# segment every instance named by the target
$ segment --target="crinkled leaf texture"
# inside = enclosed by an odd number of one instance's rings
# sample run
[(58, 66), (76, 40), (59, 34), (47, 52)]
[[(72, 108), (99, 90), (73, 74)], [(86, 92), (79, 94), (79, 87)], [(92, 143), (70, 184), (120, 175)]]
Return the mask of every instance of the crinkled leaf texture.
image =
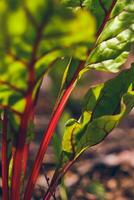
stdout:
[[(111, 9), (112, 3), (115, 1), (111, 0), (106, 0), (100, 1), (103, 3), (103, 7), (99, 0), (85, 0), (81, 1), (79, 0), (75, 1), (71, 0), (62, 0), (63, 4), (70, 6), (70, 8), (83, 6), (81, 7), (86, 10), (91, 12), (95, 16), (97, 23), (97, 31), (99, 31), (99, 36), (91, 51), (87, 60), (86, 59), (85, 67), (79, 72), (79, 76), (77, 76), (77, 80), (86, 72), (91, 69), (107, 71), (112, 72), (118, 72), (122, 66), (125, 62), (129, 53), (131, 45), (134, 41), (134, 0), (127, 1), (129, 0), (117, 0), (112, 11)], [(64, 89), (67, 87), (76, 71), (78, 64), (78, 60), (74, 59), (71, 59), (68, 64), (67, 68), (64, 74), (62, 83), (62, 88)], [(106, 25), (103, 27), (103, 23)], [(105, 6), (105, 11), (103, 10)], [(109, 16), (109, 18), (106, 17)]]
[(110, 16), (110, 18), (106, 24), (100, 36), (97, 41), (94, 49), (90, 55), (88, 59), (86, 64), (87, 68), (91, 68), (99, 70), (104, 70), (112, 72), (117, 72), (120, 68), (122, 64), (124, 64), (129, 53), (131, 44), (134, 42), (134, 1), (132, 0), (117, 0), (117, 2)]
[(134, 93), (133, 89), (134, 83), (134, 66), (130, 69), (126, 70), (122, 72), (116, 77), (110, 80), (103, 84), (90, 88), (86, 95), (82, 114), (79, 120), (71, 119), (66, 123), (65, 131), (63, 136), (62, 145), (62, 158), (63, 164), (71, 159), (75, 159), (87, 148), (97, 144), (103, 140), (117, 125), (124, 116), (129, 113), (134, 105)]

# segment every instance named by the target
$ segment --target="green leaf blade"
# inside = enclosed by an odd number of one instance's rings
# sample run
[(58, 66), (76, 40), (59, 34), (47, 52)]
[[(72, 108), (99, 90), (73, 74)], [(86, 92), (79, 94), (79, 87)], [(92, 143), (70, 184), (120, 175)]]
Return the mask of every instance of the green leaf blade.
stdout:
[[(99, 85), (89, 90), (86, 96), (82, 114), (78, 121), (74, 119), (69, 120), (66, 126), (65, 131), (63, 137), (62, 146), (63, 154), (63, 163), (68, 161), (71, 159), (75, 159), (85, 150), (90, 147), (99, 143), (114, 129), (124, 116), (126, 116), (134, 106), (134, 93), (133, 89), (134, 79), (133, 80), (134, 74), (134, 66), (130, 69), (126, 70), (122, 72), (116, 77), (108, 81), (104, 84)], [(64, 158), (65, 154), (65, 160)]]
[(113, 72), (118, 72), (122, 64), (124, 64), (126, 60), (130, 50), (131, 45), (134, 41), (134, 4), (133, 0), (128, 1), (124, 0), (123, 1), (119, 0), (118, 0), (110, 16), (110, 18), (101, 34), (97, 41), (96, 45), (94, 49), (91, 53), (88, 59), (86, 64), (87, 68), (93, 68), (97, 70), (103, 70)]

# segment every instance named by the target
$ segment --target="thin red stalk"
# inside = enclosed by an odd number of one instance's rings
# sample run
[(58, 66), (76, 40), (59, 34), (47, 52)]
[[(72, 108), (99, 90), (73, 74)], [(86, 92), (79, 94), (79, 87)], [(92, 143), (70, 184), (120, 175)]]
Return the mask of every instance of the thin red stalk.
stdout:
[[(29, 142), (26, 141), (25, 146), (24, 144), (23, 157), (23, 169), (24, 177), (25, 177), (27, 166), (28, 157), (29, 149)], [(33, 123), (35, 111), (34, 107), (36, 104), (36, 96), (33, 102), (32, 100), (32, 105), (33, 105), (30, 113), (30, 117), (29, 122), (31, 120)]]
[(2, 137), (2, 192), (3, 200), (8, 200), (9, 196), (8, 180), (8, 166), (7, 151), (8, 146), (7, 137), (7, 124), (8, 122), (6, 110), (5, 109), (3, 118)]
[[(27, 142), (26, 144), (25, 142), (23, 153), (23, 175), (25, 178), (27, 167), (28, 156), (29, 150), (29, 142)], [(30, 115), (31, 117), (32, 122), (34, 119), (34, 112), (35, 114), (34, 109), (34, 105), (37, 105), (35, 103), (35, 99), (33, 102), (33, 106), (30, 114), (32, 115)]]
[(29, 181), (28, 181), (24, 197), (24, 200), (31, 199), (32, 193), (34, 186), (35, 183), (38, 176), (39, 171), (41, 166), (44, 155), (47, 149), (49, 143), (52, 137), (53, 133), (55, 129), (59, 119), (63, 111), (65, 105), (74, 87), (76, 79), (75, 78), (64, 93), (59, 104), (58, 104), (57, 108), (53, 114), (47, 129), (46, 134), (44, 132), (44, 136), (40, 145), (40, 147), (37, 155), (36, 158), (31, 175), (29, 178)]
[(33, 192), (34, 185), (38, 176), (39, 171), (41, 166), (44, 155), (47, 149), (47, 148), (52, 136), (57, 124), (62, 113), (66, 103), (75, 85), (76, 79), (78, 74), (82, 67), (84, 63), (85, 62), (81, 62), (79, 66), (77, 71), (77, 75), (75, 74), (69, 86), (64, 93), (52, 116), (46, 132), (45, 134), (44, 132), (44, 136), (40, 145), (40, 147), (38, 151), (31, 175), (29, 178), (29, 181), (28, 181), (24, 197), (24, 200), (30, 199), (32, 195), (32, 190)]
[[(32, 55), (31, 60), (28, 65), (29, 75), (28, 84), (28, 88), (27, 93), (25, 98), (26, 102), (25, 109), (21, 118), (20, 128), (19, 128), (17, 144), (16, 145), (16, 149), (13, 163), (12, 180), (11, 196), (11, 200), (20, 200), (20, 191), (22, 180), (21, 175), (23, 168), (23, 161), (25, 162), (24, 167), (27, 163), (27, 160), (28, 148), (25, 149), (26, 138), (27, 134), (28, 123), (33, 114), (32, 111), (34, 108), (33, 92), (35, 81), (35, 76), (34, 65), (36, 61), (36, 53), (38, 49), (39, 44), (41, 39), (42, 33), (44, 26), (44, 21), (39, 27), (36, 38), (35, 43), (33, 47)], [(27, 156), (25, 157), (22, 156)]]
[(98, 31), (96, 35), (98, 38), (99, 36), (103, 30), (106, 24), (109, 19), (111, 13), (117, 1), (118, 0), (113, 0), (112, 4), (110, 8), (107, 12), (107, 14), (103, 21), (103, 22)]
[(69, 168), (73, 165), (76, 160), (72, 160), (68, 162), (59, 173), (57, 177), (53, 180), (52, 179), (52, 184), (50, 184), (50, 186), (43, 200), (50, 200), (51, 196), (53, 195), (58, 184), (62, 177), (65, 175)]
[(27, 109), (26, 113), (22, 119), (21, 121), (21, 125), (19, 133), (21, 136), (18, 141), (16, 151), (15, 153), (13, 166), (12, 181), (11, 200), (19, 200), (20, 198), (20, 191), (21, 179), (22, 163), (24, 154), (25, 156), (24, 151), (24, 147), (26, 135), (27, 131), (29, 115), (30, 110), (28, 110), (28, 105), (30, 105), (30, 104), (27, 100), (27, 105), (26, 109)]
[(13, 164), (12, 179), (11, 196), (11, 200), (19, 200), (20, 198), (20, 194), (21, 180), (22, 164), (24, 153), (27, 131), (29, 119), (31, 115), (32, 107), (33, 109), (32, 91), (32, 83), (34, 79), (34, 69), (33, 71), (31, 67), (31, 69), (29, 75), (29, 90), (26, 97), (26, 103), (25, 110), (21, 119), (21, 121), (19, 131), (18, 140), (16, 145), (16, 149)]
[[(31, 199), (32, 193), (36, 180), (37, 179), (40, 168), (49, 143), (53, 135), (53, 133), (56, 127), (60, 117), (66, 104), (71, 93), (75, 85), (78, 75), (80, 71), (84, 66), (85, 62), (81, 62), (71, 82), (64, 92), (62, 97), (50, 120), (46, 133), (44, 133), (44, 136), (40, 145), (39, 151), (38, 152), (36, 158), (31, 175), (30, 176), (27, 185), (24, 196), (24, 200)], [(99, 36), (103, 29), (106, 23), (109, 18), (111, 12), (117, 0), (113, 1), (112, 5), (109, 11), (97, 33), (97, 36)]]
[[(59, 174), (58, 176), (56, 171), (53, 177), (49, 188), (48, 189), (48, 190), (43, 200), (50, 200), (50, 199), (55, 191), (56, 188), (60, 179), (63, 177), (70, 167), (74, 164), (75, 160), (72, 160), (70, 161), (64, 166), (62, 170)], [(118, 0), (114, 0), (109, 10), (108, 12), (107, 10), (107, 14), (105, 9), (106, 18), (105, 16), (104, 20), (97, 33), (96, 36), (99, 37), (99, 36), (103, 30), (106, 24), (109, 19), (111, 12), (113, 9), (117, 1)], [(88, 54), (89, 57), (90, 53), (90, 51)]]
[[(44, 136), (40, 145), (33, 168), (33, 169), (28, 181), (24, 196), (24, 200), (31, 199), (32, 193), (36, 180), (38, 176), (39, 171), (45, 154), (49, 143), (53, 135), (53, 133), (56, 127), (60, 117), (66, 104), (71, 93), (75, 85), (75, 83), (77, 79), (77, 77), (80, 71), (84, 66), (85, 62), (81, 62), (71, 82), (67, 88), (66, 89), (60, 101), (51, 118), (46, 133), (44, 133)], [(111, 12), (117, 0), (113, 1), (112, 5), (109, 11), (97, 33), (97, 36), (99, 36), (103, 29), (106, 23), (109, 18)]]
[(29, 149), (29, 145), (27, 142), (24, 147), (23, 156), (23, 168), (22, 166), (24, 175), (25, 177), (27, 166), (28, 155)]
[[(48, 188), (50, 188), (49, 179), (45, 173), (44, 174), (45, 178), (48, 186)], [(55, 194), (52, 194), (54, 200), (56, 200)]]

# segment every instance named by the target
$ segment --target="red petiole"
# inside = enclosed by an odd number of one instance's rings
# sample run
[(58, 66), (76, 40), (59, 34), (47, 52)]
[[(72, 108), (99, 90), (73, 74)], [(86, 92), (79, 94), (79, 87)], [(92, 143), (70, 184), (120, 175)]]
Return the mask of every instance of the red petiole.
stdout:
[(4, 110), (3, 119), (0, 119), (3, 121), (2, 134), (2, 184), (3, 192), (2, 190), (3, 195), (3, 199), (6, 200), (10, 199), (9, 198), (9, 194), (8, 179), (8, 158), (7, 160), (8, 156), (7, 154), (8, 146), (7, 135), (8, 121), (7, 114), (6, 110)]

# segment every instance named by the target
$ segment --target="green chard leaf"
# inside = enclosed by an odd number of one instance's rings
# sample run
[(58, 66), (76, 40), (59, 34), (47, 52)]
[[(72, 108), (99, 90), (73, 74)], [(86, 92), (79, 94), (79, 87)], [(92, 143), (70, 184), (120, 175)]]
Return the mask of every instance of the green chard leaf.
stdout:
[(109, 1), (105, 0), (102, 1), (98, 0), (61, 0), (62, 3), (67, 6), (73, 9), (75, 8), (76, 9), (81, 8), (93, 14), (93, 17), (94, 15), (97, 22), (97, 29), (99, 29), (102, 24), (103, 21), (113, 2), (113, 0), (107, 0)]
[(109, 10), (113, 2), (113, 0), (107, 0), (109, 1), (105, 0), (102, 1), (98, 0), (84, 0), (82, 4), (85, 9), (89, 11), (95, 16), (97, 23), (98, 30), (100, 28), (107, 13), (108, 11), (109, 13)]
[(7, 106), (7, 105), (20, 112), (23, 112), (25, 106), (25, 102), (24, 95), (28, 88), (29, 67), (30, 63), (34, 55), (35, 82), (35, 86), (47, 70), (49, 67), (57, 58), (68, 55), (72, 57), (77, 57), (82, 58), (81, 49), (84, 49), (84, 55), (86, 55), (88, 43), (93, 43), (95, 36), (95, 21), (91, 14), (86, 11), (79, 10), (75, 11), (70, 10), (64, 6), (58, 1), (52, 0), (42, 1), (44, 0), (35, 1), (27, 0), (21, 1), (13, 0), (11, 1), (7, 0), (5, 1), (0, 1), (0, 25), (1, 29), (0, 38), (0, 76), (0, 104)]
[[(67, 55), (76, 57), (80, 56), (78, 52), (81, 51), (80, 48), (81, 47), (87, 50), (89, 43), (93, 43), (95, 36), (95, 21), (92, 15), (88, 12), (84, 10), (71, 10), (64, 6), (58, 1), (52, 0), (45, 0), (47, 1), (40, 0), (36, 2), (29, 0), (18, 1), (14, 2), (6, 0), (0, 2), (1, 9), (0, 18), (1, 16), (0, 25), (2, 28), (0, 35), (0, 48), (6, 52), (14, 53), (17, 57), (27, 61), (31, 58), (33, 51), (33, 47), (36, 41), (38, 44), (38, 50), (36, 53), (36, 59), (38, 59), (48, 55), (50, 57), (51, 53), (54, 51), (58, 52), (58, 56), (56, 53), (55, 57), (59, 56), (59, 57)], [(50, 63), (45, 63), (46, 65)]]
[(50, 67), (56, 60), (66, 56), (82, 59), (86, 59), (86, 54), (88, 49), (88, 45), (93, 43), (95, 38), (95, 19), (90, 13), (84, 10), (70, 10), (58, 0), (40, 0), (36, 1), (30, 0), (1, 0), (0, 3), (0, 75), (0, 111), (6, 108), (11, 112), (11, 120), (10, 125), (13, 129), (18, 130), (20, 123), (20, 116), (16, 116), (16, 114), (23, 114), (26, 103), (26, 97), (28, 93), (30, 83), (30, 69), (32, 65), (34, 75), (33, 100), (35, 99), (39, 89), (43, 75), (47, 72)]
[(102, 32), (95, 45), (95, 47), (89, 56), (89, 57), (86, 63), (86, 67), (90, 69), (91, 68), (98, 70), (103, 70), (112, 72), (116, 72), (120, 70), (121, 65), (125, 63), (126, 60), (130, 50), (131, 45), (134, 41), (134, 1), (132, 0), (117, 0), (117, 2), (115, 6), (110, 15), (110, 17), (105, 26)]
[[(102, 70), (112, 72), (116, 72), (120, 70), (120, 68), (125, 62), (130, 51), (130, 47), (134, 40), (134, 28), (133, 30), (134, 22), (134, 1), (132, 0), (129, 1), (125, 0), (116, 0), (118, 1), (108, 0), (110, 1), (104, 0), (103, 1), (97, 0), (79, 0), (75, 1), (71, 0), (62, 0), (63, 3), (73, 9), (80, 8), (80, 7), (88, 12), (92, 13), (95, 17), (97, 22), (97, 36), (100, 35), (97, 39), (94, 45), (89, 47), (90, 54), (87, 59), (79, 73), (76, 81), (79, 80), (84, 73), (91, 69)], [(71, 58), (68, 65), (63, 77), (62, 85), (62, 89), (66, 88), (71, 81), (74, 74), (77, 72), (80, 61), (75, 59), (76, 58)], [(103, 28), (103, 23), (105, 25)], [(115, 6), (113, 3), (115, 2)]]
[(62, 159), (63, 163), (67, 162), (71, 159), (75, 159), (87, 148), (97, 144), (103, 140), (117, 125), (126, 114), (128, 114), (134, 105), (134, 92), (133, 88), (134, 80), (134, 66), (130, 69), (126, 70), (122, 72), (116, 77), (110, 80), (105, 83), (89, 89), (85, 98), (85, 102), (84, 102), (82, 114), (78, 121), (74, 119), (70, 119), (66, 124), (65, 132), (64, 133), (62, 143)]

